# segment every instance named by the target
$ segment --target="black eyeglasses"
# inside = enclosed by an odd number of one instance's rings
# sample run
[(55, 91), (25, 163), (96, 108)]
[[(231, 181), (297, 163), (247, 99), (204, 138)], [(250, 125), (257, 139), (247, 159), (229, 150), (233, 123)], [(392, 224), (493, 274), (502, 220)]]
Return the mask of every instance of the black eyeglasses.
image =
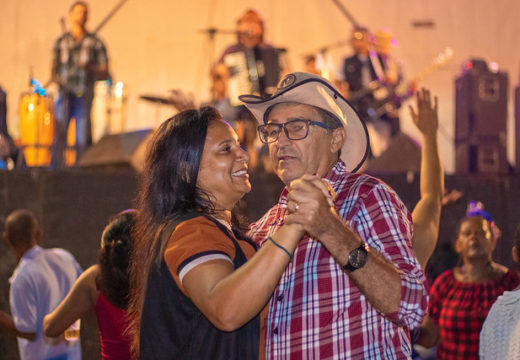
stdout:
[(330, 126), (324, 123), (314, 121), (306, 119), (294, 119), (282, 124), (274, 123), (270, 123), (258, 126), (258, 130), (260, 141), (267, 144), (274, 142), (278, 139), (283, 127), (284, 132), (288, 139), (293, 140), (301, 140), (307, 137), (308, 135), (310, 125), (318, 126), (328, 130), (333, 130)]

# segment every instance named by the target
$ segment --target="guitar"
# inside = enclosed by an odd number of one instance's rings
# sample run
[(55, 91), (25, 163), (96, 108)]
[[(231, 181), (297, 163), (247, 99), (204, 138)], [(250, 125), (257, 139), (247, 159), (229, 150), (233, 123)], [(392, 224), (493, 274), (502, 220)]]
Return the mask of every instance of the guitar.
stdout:
[[(451, 61), (453, 57), (454, 53), (452, 49), (448, 47), (436, 56), (432, 62), (413, 77), (410, 81), (401, 83), (396, 86), (389, 85), (379, 80), (372, 80), (365, 88), (351, 94), (350, 101), (354, 103), (361, 101), (368, 103), (365, 110), (372, 119), (377, 119), (384, 115), (393, 113), (400, 107), (402, 103), (412, 96), (416, 85), (438, 69)], [(372, 95), (370, 98), (368, 95)]]

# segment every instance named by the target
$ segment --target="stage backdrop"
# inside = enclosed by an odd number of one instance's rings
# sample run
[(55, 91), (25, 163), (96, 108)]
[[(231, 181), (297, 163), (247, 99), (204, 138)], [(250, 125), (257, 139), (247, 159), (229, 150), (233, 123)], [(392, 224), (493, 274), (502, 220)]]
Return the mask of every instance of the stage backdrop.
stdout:
[[(224, 48), (235, 40), (233, 34), (217, 34), (212, 43), (202, 30), (212, 27), (231, 31), (239, 14), (249, 7), (258, 9), (265, 19), (267, 40), (277, 46), (287, 48), (292, 69), (301, 70), (303, 66), (303, 55), (315, 52), (319, 49), (349, 38), (352, 24), (339, 10), (332, 0), (196, 0), (191, 1), (169, 0), (128, 0), (100, 31), (99, 35), (107, 45), (111, 61), (110, 66), (114, 81), (122, 81), (128, 94), (126, 130), (155, 127), (158, 123), (175, 112), (173, 108), (140, 100), (139, 95), (151, 93), (166, 96), (168, 90), (178, 88), (193, 93), (196, 99), (203, 101), (209, 98), (208, 70), (211, 62)], [(340, 0), (356, 20), (374, 30), (386, 27), (392, 31), (398, 42), (395, 53), (402, 61), (408, 78), (430, 63), (435, 56), (449, 45), (455, 52), (453, 62), (422, 82), (439, 96), (441, 121), (440, 145), (443, 160), (449, 173), (454, 170), (454, 79), (460, 72), (461, 64), (471, 57), (478, 57), (497, 62), (501, 69), (508, 72), (510, 80), (509, 106), (512, 110), (512, 85), (517, 85), (520, 56), (515, 36), (520, 32), (520, 2), (516, 0), (413, 0)], [(28, 89), (28, 83), (31, 72), (42, 84), (49, 79), (51, 63), (51, 51), (54, 40), (62, 32), (59, 18), (66, 17), (71, 0), (1, 0), (0, 8), (0, 84), (8, 93), (8, 115), (10, 131), (16, 138), (19, 134), (18, 117), (18, 105), (21, 94)], [(91, 0), (89, 28), (94, 29), (121, 0)], [(351, 52), (349, 45), (343, 45), (328, 51), (334, 65), (338, 66), (342, 58)], [(417, 136), (405, 107), (402, 113), (402, 128), (413, 136)], [(509, 156), (513, 158), (513, 131), (509, 131)], [(432, 27), (414, 26), (414, 22), (425, 23), (432, 21)], [(511, 110), (509, 125), (513, 125)]]

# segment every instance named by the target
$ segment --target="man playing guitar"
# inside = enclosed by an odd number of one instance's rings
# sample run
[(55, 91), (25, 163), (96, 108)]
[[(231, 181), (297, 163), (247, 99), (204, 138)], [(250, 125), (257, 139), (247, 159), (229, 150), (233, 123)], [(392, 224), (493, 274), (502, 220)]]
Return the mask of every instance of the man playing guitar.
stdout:
[(355, 54), (344, 60), (342, 69), (340, 73), (340, 80), (342, 92), (358, 112), (367, 125), (370, 135), (371, 156), (379, 156), (387, 147), (392, 137), (399, 133), (399, 124), (398, 109), (400, 105), (399, 99), (393, 96), (393, 91), (403, 79), (400, 66), (390, 54), (392, 37), (388, 32), (377, 32), (375, 37), (370, 34), (367, 28), (358, 26), (353, 29), (351, 44)]

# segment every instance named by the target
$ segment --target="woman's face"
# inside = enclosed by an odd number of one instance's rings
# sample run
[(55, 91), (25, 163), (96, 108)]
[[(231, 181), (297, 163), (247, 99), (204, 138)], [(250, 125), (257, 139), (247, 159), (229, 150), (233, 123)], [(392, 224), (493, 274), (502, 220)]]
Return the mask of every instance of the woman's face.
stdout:
[(248, 168), (249, 155), (240, 146), (237, 135), (229, 124), (222, 120), (218, 120), (210, 123), (207, 134), (201, 161), (197, 182), (197, 187), (213, 196), (214, 206), (216, 210), (230, 210), (241, 197), (252, 189), (249, 181)]
[(495, 246), (495, 240), (492, 233), (491, 227), (489, 222), (481, 217), (478, 216), (474, 217), (470, 217), (461, 224), (459, 235), (456, 244), (456, 251), (465, 259), (475, 259), (479, 258), (489, 260), (491, 260), (491, 255)]

